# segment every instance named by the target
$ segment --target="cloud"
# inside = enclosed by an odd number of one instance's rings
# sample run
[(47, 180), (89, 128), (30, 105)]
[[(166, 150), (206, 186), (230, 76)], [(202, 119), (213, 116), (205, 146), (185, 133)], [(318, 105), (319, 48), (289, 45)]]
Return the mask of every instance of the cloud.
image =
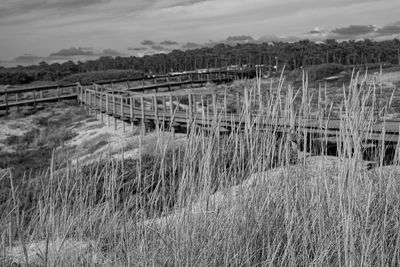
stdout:
[(364, 34), (372, 33), (377, 29), (373, 26), (371, 25), (349, 25), (351, 26), (341, 28), (337, 28), (332, 31), (332, 33), (344, 36), (356, 36)]
[(244, 35), (240, 35), (236, 36), (229, 36), (226, 40), (226, 41), (231, 42), (249, 42), (254, 41), (254, 38), (250, 36)]
[(148, 49), (145, 47), (139, 47), (133, 48), (129, 47), (128, 50), (131, 51), (144, 51)]
[(141, 45), (147, 46), (151, 46), (156, 44), (154, 41), (150, 40), (143, 40), (141, 43)]
[(151, 46), (151, 49), (157, 51), (163, 51), (166, 49), (162, 46), (158, 45), (155, 44)]
[(387, 35), (400, 34), (400, 22), (395, 22), (397, 23), (390, 24), (378, 29), (378, 33), (383, 35)]
[(15, 62), (20, 63), (33, 63), (44, 60), (44, 58), (42, 57), (37, 56), (30, 54), (24, 54), (24, 55), (16, 57), (14, 60)]
[(202, 2), (206, 2), (210, 0), (182, 0), (180, 1), (179, 1), (175, 3), (173, 3), (167, 6), (167, 8), (177, 7), (184, 6), (189, 6), (197, 4)]
[(100, 53), (96, 55), (103, 56), (110, 56), (114, 57), (119, 56), (123, 56), (123, 53), (121, 53), (115, 50), (111, 49), (105, 49)]
[(90, 6), (97, 5), (109, 2), (111, 0), (28, 0), (30, 1), (22, 0), (17, 0), (11, 1), (5, 3), (0, 6), (0, 18), (11, 16), (20, 15), (29, 13), (37, 11), (48, 10), (64, 10), (62, 11), (74, 10), (78, 8), (88, 7)]
[(323, 33), (323, 32), (320, 27), (315, 27), (314, 29), (308, 32), (308, 34), (319, 34)]
[(182, 46), (182, 49), (186, 49), (185, 50), (189, 49), (193, 49), (202, 48), (203, 46), (203, 45), (196, 43), (192, 42), (188, 42)]
[(273, 42), (278, 41), (280, 40), (278, 36), (272, 34), (269, 34), (261, 36), (258, 40), (260, 42)]
[(70, 47), (72, 48), (62, 49), (55, 53), (50, 54), (47, 58), (42, 58), (46, 61), (75, 60), (87, 60), (96, 59), (96, 58), (105, 56), (106, 57), (111, 57), (124, 56), (125, 54), (113, 49), (94, 50), (93, 48), (89, 47)]
[(57, 57), (65, 57), (82, 56), (91, 56), (95, 55), (93, 51), (91, 49), (79, 47), (80, 48), (70, 47), (72, 48), (65, 49), (61, 49), (60, 51), (50, 54), (50, 56)]
[(165, 40), (165, 41), (160, 42), (160, 46), (161, 45), (167, 46), (178, 45), (178, 42), (174, 41)]

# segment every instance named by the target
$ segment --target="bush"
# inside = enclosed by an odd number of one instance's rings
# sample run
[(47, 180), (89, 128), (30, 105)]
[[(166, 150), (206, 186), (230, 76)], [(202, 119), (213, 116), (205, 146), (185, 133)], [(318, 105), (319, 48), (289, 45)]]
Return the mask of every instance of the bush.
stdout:
[(341, 72), (346, 71), (346, 67), (344, 65), (338, 64), (328, 63), (330, 64), (324, 64), (311, 66), (306, 68), (306, 71), (308, 74), (309, 81), (315, 81), (322, 80), (327, 77), (337, 75)]
[(140, 72), (131, 70), (109, 70), (105, 71), (98, 71), (81, 73), (73, 74), (69, 76), (65, 77), (63, 81), (68, 82), (73, 82), (71, 83), (79, 82), (83, 84), (89, 84), (94, 82), (105, 81), (117, 80), (126, 79), (130, 79), (139, 78), (143, 76), (144, 75)]

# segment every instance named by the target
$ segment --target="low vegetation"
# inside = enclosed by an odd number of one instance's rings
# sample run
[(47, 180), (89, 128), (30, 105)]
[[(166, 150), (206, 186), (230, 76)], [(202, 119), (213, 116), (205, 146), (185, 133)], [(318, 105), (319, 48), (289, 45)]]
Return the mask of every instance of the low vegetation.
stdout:
[(104, 81), (118, 80), (127, 79), (132, 79), (139, 78), (143, 77), (143, 73), (137, 71), (129, 70), (109, 70), (105, 71), (97, 71), (81, 73), (74, 74), (67, 76), (62, 80), (66, 82), (70, 82), (74, 83), (79, 82), (82, 84), (90, 84), (95, 82)]
[[(53, 163), (46, 172), (25, 179), (23, 184), (14, 186), (15, 177), (7, 172), (0, 175), (0, 180), (10, 182), (8, 197), (0, 210), (0, 263), (4, 266), (13, 262), (57, 266), (105, 264), (125, 266), (138, 265), (236, 266), (277, 265), (307, 266), (312, 265), (354, 266), (399, 265), (400, 219), (398, 215), (400, 211), (398, 147), (391, 161), (385, 161), (386, 144), (382, 140), (367, 148), (363, 143), (375, 121), (375, 111), (378, 107), (373, 98), (375, 87), (362, 82), (360, 91), (355, 82), (344, 92), (341, 117), (341, 134), (336, 137), (337, 147), (334, 157), (326, 157), (329, 134), (309, 135), (301, 126), (311, 117), (322, 123), (326, 112), (320, 112), (318, 117), (311, 113), (309, 102), (303, 101), (295, 112), (291, 109), (295, 96), (290, 89), (284, 95), (282, 82), (264, 105), (263, 116), (249, 116), (250, 106), (247, 101), (241, 113), (245, 130), (222, 135), (219, 131), (222, 125), (219, 119), (214, 120), (212, 129), (206, 132), (191, 129), (185, 146), (172, 148), (163, 142), (162, 131), (156, 145), (156, 153), (148, 154), (140, 145), (141, 157), (136, 160), (101, 160), (88, 166), (70, 165), (59, 170)], [(276, 123), (265, 129), (259, 129), (260, 122), (284, 120), (291, 126), (283, 133)], [(368, 148), (373, 167), (365, 165), (364, 156)], [(250, 95), (258, 92), (258, 82), (250, 90)], [(303, 82), (302, 95), (307, 96), (307, 84)], [(379, 106), (381, 113), (387, 108)]]

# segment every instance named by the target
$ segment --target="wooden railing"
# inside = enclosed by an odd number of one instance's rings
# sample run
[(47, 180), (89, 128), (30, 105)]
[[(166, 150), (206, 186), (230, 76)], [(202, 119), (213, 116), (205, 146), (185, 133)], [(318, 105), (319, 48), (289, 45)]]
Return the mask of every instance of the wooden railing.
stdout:
[[(240, 94), (236, 92), (236, 99), (230, 103), (229, 108), (226, 95), (219, 95), (214, 90), (188, 91), (175, 91), (186, 86), (191, 87), (202, 86), (209, 82), (227, 82), (235, 79), (235, 74), (228, 72), (211, 72), (209, 73), (189, 73), (178, 75), (125, 80), (99, 82), (89, 85), (73, 84), (37, 87), (33, 88), (7, 89), (0, 91), (0, 99), (3, 98), (0, 109), (8, 109), (14, 106), (37, 105), (44, 102), (59, 101), (66, 99), (76, 99), (91, 113), (100, 114), (101, 120), (107, 115), (107, 123), (110, 123), (109, 118), (114, 118), (115, 127), (119, 121), (132, 124), (133, 129), (135, 125), (140, 125), (145, 128), (150, 126), (171, 128), (182, 127), (188, 129), (192, 127), (208, 128), (218, 121), (219, 130), (224, 131), (246, 128), (257, 120), (260, 128), (278, 127), (280, 132), (291, 132), (294, 127), (305, 129), (310, 133), (336, 135), (341, 131), (341, 118), (331, 118), (303, 120), (295, 119), (290, 122), (285, 119), (274, 118), (273, 122), (263, 110), (263, 100), (260, 94), (256, 102), (251, 102), (252, 97), (246, 89)], [(382, 140), (382, 135), (384, 131), (383, 140), (391, 142), (397, 142), (399, 138), (399, 131), (400, 121), (393, 120), (373, 125), (368, 140)], [(124, 88), (119, 90), (121, 83)], [(324, 124), (324, 130), (320, 126)]]
[[(256, 123), (260, 129), (273, 128), (280, 132), (293, 132), (293, 130), (305, 129), (307, 133), (333, 136), (337, 136), (341, 129), (341, 118), (320, 118), (316, 120), (312, 118), (307, 120), (294, 117), (291, 122), (286, 118), (272, 118), (264, 111), (262, 97), (255, 94), (251, 95), (248, 90), (244, 90), (241, 94), (237, 93), (235, 101), (236, 105), (232, 108), (232, 101), (228, 109), (227, 95), (218, 94), (214, 91), (206, 91), (198, 92), (194, 91), (184, 92), (180, 91), (151, 94), (132, 94), (112, 92), (99, 86), (89, 89), (78, 85), (78, 101), (87, 108), (89, 113), (100, 115), (100, 120), (104, 122), (103, 116), (108, 114), (106, 123), (110, 124), (109, 117), (114, 118), (114, 127), (117, 128), (117, 124), (120, 120), (125, 129), (125, 123), (130, 123), (134, 130), (137, 124), (145, 129), (149, 127), (163, 127), (169, 129), (178, 127), (187, 129), (196, 128), (208, 129), (212, 126), (218, 125), (218, 131), (242, 130)], [(388, 121), (384, 123), (378, 123), (371, 126), (371, 130), (368, 136), (368, 140), (384, 140), (388, 142), (397, 142), (399, 138), (399, 129), (400, 121)], [(385, 134), (381, 135), (384, 130)]]
[[(199, 86), (204, 86), (207, 82), (222, 83), (233, 81), (236, 76), (234, 72), (215, 72), (201, 73), (192, 72), (169, 76), (169, 75), (146, 77), (131, 79), (104, 81), (97, 82), (94, 84), (82, 84), (77, 83), (71, 84), (45, 86), (13, 89), (7, 88), (0, 90), (0, 109), (7, 110), (12, 107), (17, 106), (24, 106), (28, 105), (35, 106), (41, 103), (59, 101), (67, 99), (76, 99), (78, 95), (77, 90), (78, 86), (88, 87), (89, 86), (103, 86), (108, 85), (108, 90), (112, 91), (117, 94), (133, 92), (146, 92), (153, 90), (157, 91), (164, 89), (170, 91), (184, 88), (186, 86), (194, 87)], [(122, 83), (124, 90), (120, 90), (115, 86)]]

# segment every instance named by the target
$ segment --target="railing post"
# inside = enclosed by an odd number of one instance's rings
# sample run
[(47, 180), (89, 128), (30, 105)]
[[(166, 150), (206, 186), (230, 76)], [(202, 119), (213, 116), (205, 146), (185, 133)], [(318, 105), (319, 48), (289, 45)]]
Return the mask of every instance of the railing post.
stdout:
[(112, 92), (113, 109), (114, 125), (114, 129), (117, 130), (117, 121), (116, 114), (117, 116), (116, 111), (116, 99), (114, 89)]
[(192, 98), (192, 96), (189, 92), (188, 96), (189, 108), (189, 118), (190, 122), (192, 121), (193, 113)]
[(103, 100), (103, 92), (101, 91), (99, 91), (99, 108), (100, 112), (101, 122), (103, 125), (103, 102), (102, 104)]
[(134, 122), (133, 124), (134, 120), (134, 98), (132, 97), (130, 97), (130, 116), (131, 120), (130, 118), (131, 123), (132, 131), (134, 131)]
[(104, 94), (106, 95), (106, 106), (107, 122), (107, 127), (111, 126), (110, 125), (110, 120), (109, 105), (109, 95), (108, 93)]
[(94, 91), (93, 92), (93, 98), (92, 103), (93, 101), (93, 107), (96, 118), (97, 120), (97, 113), (98, 115), (97, 106), (97, 86), (96, 86)]
[(83, 104), (83, 92), (79, 82), (78, 82), (76, 86), (78, 94), (78, 102), (79, 100), (81, 107)]
[(240, 94), (238, 91), (236, 94), (236, 104), (237, 112), (235, 113), (240, 114), (241, 109), (240, 98)]
[(88, 103), (87, 99), (88, 101), (87, 90), (82, 87), (82, 89), (84, 93), (84, 107), (86, 112), (88, 108), (86, 107), (88, 107)]
[(215, 123), (217, 120), (217, 115), (218, 117), (217, 110), (217, 99), (216, 92), (213, 92), (212, 98), (213, 106), (213, 112)]
[(16, 93), (16, 97), (17, 109), (18, 113), (20, 111), (19, 104), (18, 106), (19, 98), (19, 93)]
[(4, 90), (5, 90), (5, 94), (4, 96), (6, 108), (6, 116), (8, 113), (8, 109), (9, 111), (8, 106), (8, 86), (6, 86)]
[(143, 132), (145, 132), (145, 119), (144, 104), (144, 100), (142, 95), (141, 98), (141, 112), (142, 128)]
[(36, 91), (34, 90), (32, 91), (33, 95), (34, 106), (36, 109)]
[(166, 97), (164, 96), (162, 97), (163, 107), (163, 125), (165, 125), (165, 117), (167, 108), (166, 107)]
[(121, 113), (121, 120), (123, 127), (123, 132), (125, 132), (125, 128), (124, 115), (124, 109), (123, 96), (121, 95), (120, 109)]
[(173, 116), (174, 112), (173, 107), (173, 98), (171, 93), (169, 94), (170, 110), (170, 127), (172, 130), (173, 120)]
[(57, 87), (58, 93), (58, 101), (60, 101), (61, 92), (60, 87)]
[(158, 112), (157, 97), (156, 95), (153, 96), (154, 106), (154, 112), (156, 127), (157, 131), (159, 129), (159, 125)]

